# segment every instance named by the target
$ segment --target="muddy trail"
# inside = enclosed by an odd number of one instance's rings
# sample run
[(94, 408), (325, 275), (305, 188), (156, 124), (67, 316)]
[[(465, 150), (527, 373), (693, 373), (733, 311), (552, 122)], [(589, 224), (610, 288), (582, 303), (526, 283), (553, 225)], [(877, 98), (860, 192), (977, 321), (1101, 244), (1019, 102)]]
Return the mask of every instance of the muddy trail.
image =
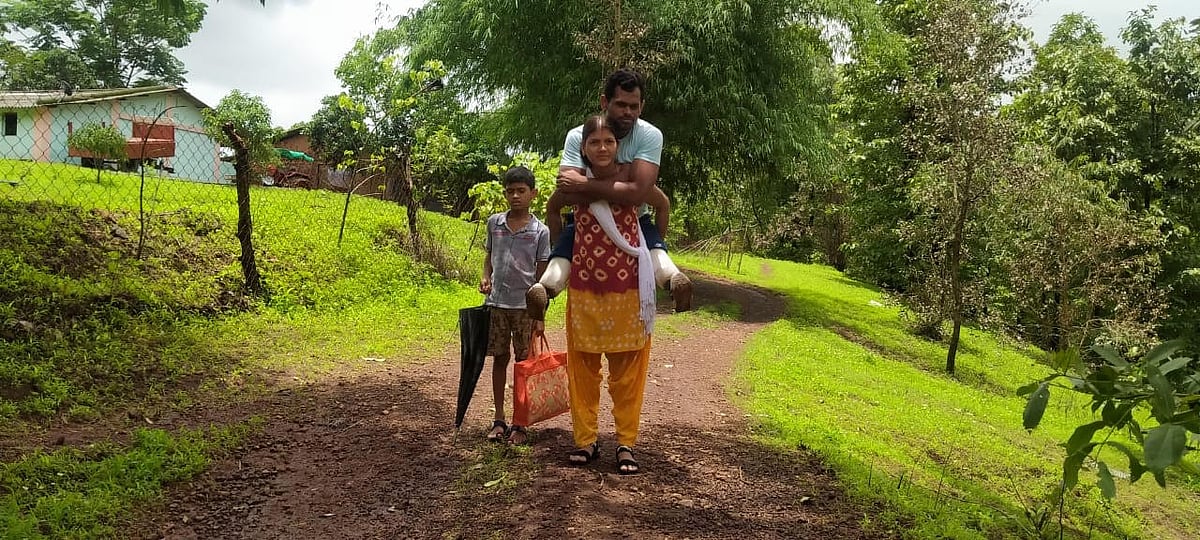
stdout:
[[(384, 364), (367, 372), (278, 391), (249, 404), (202, 413), (224, 423), (256, 414), (266, 420), (261, 431), (199, 478), (171, 489), (164, 503), (143, 510), (128, 531), (134, 538), (258, 538), (287, 540), (341, 538), (870, 538), (859, 524), (866, 510), (846, 498), (835, 476), (811, 455), (765, 447), (752, 438), (750, 420), (730, 402), (726, 389), (734, 361), (751, 334), (784, 314), (784, 300), (771, 292), (702, 276), (696, 283), (696, 306), (730, 302), (740, 305), (740, 320), (711, 323), (701, 320), (677, 325), (683, 332), (662, 332), (655, 337), (638, 449), (642, 475), (618, 476), (607, 394), (601, 409), (601, 459), (585, 467), (570, 466), (564, 454), (573, 448), (568, 414), (535, 426), (530, 446), (508, 447), (483, 440), (492, 416), (488, 367), (480, 381), (463, 429), (456, 437), (452, 428), (458, 371), (456, 347), (448, 348), (442, 358), (390, 367)], [(561, 330), (551, 333), (551, 344), (566, 344)], [(666, 303), (659, 317), (671, 318)]]

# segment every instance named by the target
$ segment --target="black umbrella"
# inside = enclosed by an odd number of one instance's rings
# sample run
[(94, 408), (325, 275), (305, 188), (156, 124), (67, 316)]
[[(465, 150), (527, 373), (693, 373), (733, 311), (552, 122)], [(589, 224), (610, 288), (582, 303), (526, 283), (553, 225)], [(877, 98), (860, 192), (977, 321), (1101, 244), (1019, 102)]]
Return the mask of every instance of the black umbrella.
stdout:
[(459, 320), (461, 347), (460, 372), (455, 423), (456, 430), (461, 427), (467, 408), (472, 397), (486, 360), (490, 317), (490, 312), (487, 306), (459, 309)]

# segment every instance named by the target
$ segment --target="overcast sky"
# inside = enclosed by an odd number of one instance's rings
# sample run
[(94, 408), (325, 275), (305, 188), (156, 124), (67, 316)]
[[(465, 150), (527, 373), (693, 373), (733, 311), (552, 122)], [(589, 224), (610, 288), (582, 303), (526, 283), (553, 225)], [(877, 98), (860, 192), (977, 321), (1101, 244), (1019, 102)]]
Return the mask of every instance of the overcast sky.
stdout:
[[(192, 43), (177, 54), (188, 69), (188, 90), (212, 107), (233, 88), (261, 96), (271, 109), (274, 124), (285, 127), (309, 119), (316, 110), (322, 97), (340, 92), (340, 85), (333, 72), (340, 60), (358, 37), (368, 34), (394, 17), (422, 4), (424, 0), (404, 0), (383, 2), (385, 10), (381, 16), (378, 0), (268, 0), (264, 8), (257, 0), (211, 0), (203, 28), (193, 36)], [(1032, 15), (1024, 23), (1032, 28), (1038, 41), (1044, 41), (1054, 23), (1065, 13), (1077, 11), (1095, 19), (1111, 43), (1124, 51), (1119, 41), (1119, 31), (1126, 23), (1129, 12), (1153, 3), (1158, 6), (1158, 19), (1183, 16), (1189, 19), (1200, 17), (1200, 3), (1195, 0), (1042, 0), (1034, 4)]]

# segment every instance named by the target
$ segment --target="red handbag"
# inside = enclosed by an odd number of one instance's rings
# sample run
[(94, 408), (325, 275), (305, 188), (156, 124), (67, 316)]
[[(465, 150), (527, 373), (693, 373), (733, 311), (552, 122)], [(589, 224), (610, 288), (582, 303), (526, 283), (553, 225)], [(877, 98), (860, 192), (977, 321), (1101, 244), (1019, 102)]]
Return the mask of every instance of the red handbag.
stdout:
[(552, 351), (545, 336), (533, 341), (528, 359), (514, 364), (514, 425), (529, 426), (569, 411), (569, 389), (567, 371), (567, 353)]

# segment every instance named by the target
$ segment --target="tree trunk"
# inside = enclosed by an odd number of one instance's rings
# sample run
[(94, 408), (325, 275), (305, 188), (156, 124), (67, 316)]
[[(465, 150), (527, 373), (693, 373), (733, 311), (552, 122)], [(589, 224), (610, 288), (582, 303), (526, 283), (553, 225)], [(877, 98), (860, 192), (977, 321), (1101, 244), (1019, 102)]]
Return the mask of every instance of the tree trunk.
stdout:
[(392, 182), (395, 186), (396, 202), (405, 206), (411, 245), (414, 256), (420, 257), (421, 247), (421, 242), (418, 223), (419, 211), (419, 203), (416, 197), (414, 180), (412, 175), (410, 157), (406, 154), (399, 156), (396, 165), (390, 169), (395, 173), (389, 176), (393, 178)]
[(232, 124), (225, 124), (222, 129), (230, 139), (235, 151), (235, 160), (236, 186), (238, 210), (238, 224), (236, 233), (241, 249), (240, 261), (244, 277), (246, 289), (252, 294), (259, 295), (264, 292), (261, 276), (256, 267), (255, 255), (252, 240), (252, 216), (251, 216), (249, 187), (251, 179), (251, 170), (248, 152), (245, 141), (238, 135)]
[(948, 351), (946, 369), (949, 374), (954, 374), (956, 365), (956, 356), (960, 338), (961, 327), (963, 320), (963, 296), (961, 271), (965, 224), (969, 210), (968, 202), (964, 199), (960, 204), (957, 215), (949, 254), (950, 262), (949, 275), (951, 290), (952, 311), (951, 316), (953, 324), (953, 328)]

